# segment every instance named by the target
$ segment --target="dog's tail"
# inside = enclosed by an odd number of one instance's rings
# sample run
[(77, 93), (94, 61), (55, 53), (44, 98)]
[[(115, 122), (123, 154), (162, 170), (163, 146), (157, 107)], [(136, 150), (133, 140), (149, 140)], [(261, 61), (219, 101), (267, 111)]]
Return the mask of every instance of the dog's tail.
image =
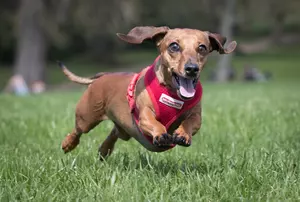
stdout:
[(99, 73), (94, 76), (90, 78), (81, 77), (76, 75), (69, 70), (67, 68), (62, 62), (58, 61), (57, 60), (58, 65), (62, 68), (63, 73), (72, 81), (80, 84), (88, 85), (90, 84), (96, 79), (103, 75), (103, 73)]

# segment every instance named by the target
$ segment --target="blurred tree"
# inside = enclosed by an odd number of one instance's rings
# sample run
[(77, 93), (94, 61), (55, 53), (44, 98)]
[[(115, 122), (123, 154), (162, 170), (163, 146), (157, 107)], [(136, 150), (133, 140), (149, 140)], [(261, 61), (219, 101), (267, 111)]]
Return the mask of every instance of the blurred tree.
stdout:
[(274, 0), (269, 0), (271, 11), (271, 16), (273, 16), (273, 26), (272, 35), (273, 41), (280, 42), (280, 37), (282, 36), (284, 27), (284, 24), (289, 11), (288, 4), (282, 4), (282, 1)]
[(298, 0), (286, 0), (283, 4), (283, 1), (279, 0), (269, 0), (270, 10), (270, 14), (272, 17), (272, 32), (271, 34), (273, 42), (277, 43), (277, 44), (281, 43), (281, 38), (284, 33), (284, 29), (287, 19), (295, 13), (299, 13), (300, 3)]
[(27, 83), (31, 83), (39, 80), (43, 80), (43, 75), (45, 67), (45, 61), (46, 43), (45, 34), (41, 24), (41, 21), (43, 17), (44, 7), (44, 3), (40, 0), (22, 0), (20, 6), (19, 14), (18, 33), (18, 42), (16, 55), (16, 59), (14, 68), (17, 75), (22, 75)]
[(145, 25), (155, 25), (153, 26), (166, 25), (172, 27), (170, 28), (183, 27), (192, 28), (204, 30), (209, 30), (216, 29), (216, 21), (220, 8), (216, 4), (217, 0), (187, 0), (183, 1), (165, 0), (162, 1), (158, 0), (154, 0), (150, 1), (146, 0), (142, 0), (141, 7), (140, 5), (142, 11), (141, 16), (141, 21)]
[(73, 24), (79, 32), (80, 29), (81, 34), (84, 38), (87, 48), (87, 52), (91, 57), (91, 59), (104, 62), (109, 62), (111, 63), (115, 61), (114, 55), (115, 51), (118, 47), (116, 33), (124, 31), (125, 32), (130, 31), (128, 30), (133, 24), (137, 24), (139, 21), (139, 0), (126, 0), (122, 1), (116, 0), (105, 1), (93, 0), (88, 0), (86, 1), (77, 1), (73, 2), (72, 6), (72, 18)]
[[(116, 32), (128, 32), (133, 26), (148, 25), (158, 26), (165, 25), (172, 27), (188, 27), (215, 32), (219, 31), (230, 40), (232, 30), (243, 39), (255, 39), (259, 36), (264, 36), (276, 38), (284, 31), (291, 30), (291, 25), (300, 27), (299, 0), (287, 0), (283, 2), (279, 0), (268, 0), (264, 1), (252, 0), (188, 0), (184, 1), (174, 0), (112, 0), (108, 1), (102, 0), (89, 0), (85, 1), (75, 0), (31, 0), (11, 0), (9, 1), (0, 1), (0, 62), (6, 61), (12, 61), (13, 53), (16, 52), (15, 63), (16, 72), (21, 72), (21, 66), (37, 66), (31, 64), (23, 62), (29, 55), (45, 53), (43, 58), (62, 59), (78, 57), (99, 62), (111, 63), (116, 61), (116, 53), (130, 47), (124, 43), (120, 43), (115, 35)], [(28, 73), (28, 77), (41, 77), (43, 71), (33, 73)], [(219, 80), (224, 80), (224, 69), (220, 69), (223, 65), (218, 65), (220, 71)], [(227, 64), (231, 56), (221, 58), (219, 64)], [(236, 7), (234, 15), (230, 17), (232, 7)], [(17, 50), (13, 50), (17, 41)], [(28, 21), (30, 26), (24, 26)], [(19, 15), (15, 15), (19, 8)], [(235, 22), (230, 24), (234, 17)], [(140, 46), (141, 49), (148, 46)], [(226, 27), (231, 27), (228, 31)], [(29, 44), (34, 44), (31, 48)], [(41, 51), (37, 51), (40, 47)]]
[[(225, 0), (224, 3), (225, 3), (223, 17), (222, 15), (221, 22), (221, 26), (220, 33), (227, 38), (227, 41), (232, 41), (235, 12), (236, 0)], [(217, 81), (222, 82), (226, 81), (229, 79), (231, 70), (232, 68), (232, 60), (233, 54), (229, 54), (227, 55), (221, 55), (219, 56), (219, 60), (217, 66)]]
[(13, 61), (14, 47), (15, 42), (14, 31), (14, 23), (16, 16), (17, 9), (19, 4), (18, 0), (12, 0), (8, 1), (0, 1), (0, 62), (6, 63), (10, 63)]
[(14, 75), (21, 75), (24, 79), (26, 83), (31, 84), (37, 81), (44, 81), (45, 77), (46, 54), (48, 46), (47, 47), (48, 42), (58, 44), (63, 43), (64, 39), (59, 29), (61, 24), (66, 21), (66, 12), (70, 4), (70, 0), (63, 0), (58, 3), (53, 0), (52, 1), (46, 0), (20, 0), (17, 28), (17, 44), (14, 71)]

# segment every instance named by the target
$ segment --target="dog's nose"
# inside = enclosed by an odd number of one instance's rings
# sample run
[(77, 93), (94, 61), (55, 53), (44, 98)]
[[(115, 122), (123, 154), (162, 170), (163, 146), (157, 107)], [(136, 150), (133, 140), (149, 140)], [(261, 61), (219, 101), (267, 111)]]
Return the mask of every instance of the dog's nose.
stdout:
[(197, 64), (191, 63), (187, 63), (186, 65), (185, 63), (184, 69), (187, 76), (196, 76), (199, 71), (199, 66)]

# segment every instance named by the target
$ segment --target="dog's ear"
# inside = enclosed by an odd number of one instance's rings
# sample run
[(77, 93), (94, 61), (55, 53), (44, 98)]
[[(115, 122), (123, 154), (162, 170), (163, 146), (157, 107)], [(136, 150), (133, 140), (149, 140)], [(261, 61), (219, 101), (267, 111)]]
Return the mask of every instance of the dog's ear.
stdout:
[(159, 46), (160, 42), (168, 31), (169, 29), (169, 27), (164, 26), (160, 27), (148, 26), (142, 26), (140, 27), (136, 27), (129, 31), (129, 32), (126, 36), (126, 34), (117, 33), (117, 35), (120, 39), (129, 43), (136, 44), (140, 44), (144, 41), (148, 39), (154, 40), (157, 46), (158, 44)]
[(237, 42), (235, 41), (230, 42), (227, 46), (228, 47), (224, 48), (224, 44), (225, 44), (227, 39), (221, 35), (216, 33), (212, 33), (208, 32), (209, 40), (210, 40), (211, 48), (210, 52), (214, 51), (215, 50), (219, 52), (221, 54), (227, 54), (232, 53), (235, 49), (237, 45)]

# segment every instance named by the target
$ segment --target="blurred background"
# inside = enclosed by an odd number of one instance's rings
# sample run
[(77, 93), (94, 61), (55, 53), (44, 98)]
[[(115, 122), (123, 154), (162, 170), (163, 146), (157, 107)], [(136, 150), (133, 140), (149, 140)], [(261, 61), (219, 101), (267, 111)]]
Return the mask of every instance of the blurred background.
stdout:
[(84, 1), (74, 0), (1, 0), (0, 8), (0, 87), (5, 92), (10, 92), (18, 94), (26, 94), (30, 92), (39, 93), (48, 90), (55, 90), (70, 89), (79, 87), (69, 83), (56, 64), (56, 60), (61, 60), (75, 73), (84, 76), (89, 76), (102, 71), (137, 71), (151, 63), (157, 54), (154, 44), (148, 43), (139, 46), (126, 44), (118, 39), (114, 33), (118, 32), (127, 33), (132, 27), (145, 25), (194, 28), (219, 33), (227, 37), (227, 41), (235, 40), (239, 43), (235, 54), (227, 56), (220, 56), (214, 53), (209, 60), (205, 72), (201, 77), (202, 81), (222, 82), (233, 81), (269, 82), (278, 81), (299, 81), (300, 73), (297, 67), (300, 63), (300, 0), (294, 0), (187, 0), (183, 1), (177, 0), (112, 0), (108, 1), (100, 0), (88, 0)]

